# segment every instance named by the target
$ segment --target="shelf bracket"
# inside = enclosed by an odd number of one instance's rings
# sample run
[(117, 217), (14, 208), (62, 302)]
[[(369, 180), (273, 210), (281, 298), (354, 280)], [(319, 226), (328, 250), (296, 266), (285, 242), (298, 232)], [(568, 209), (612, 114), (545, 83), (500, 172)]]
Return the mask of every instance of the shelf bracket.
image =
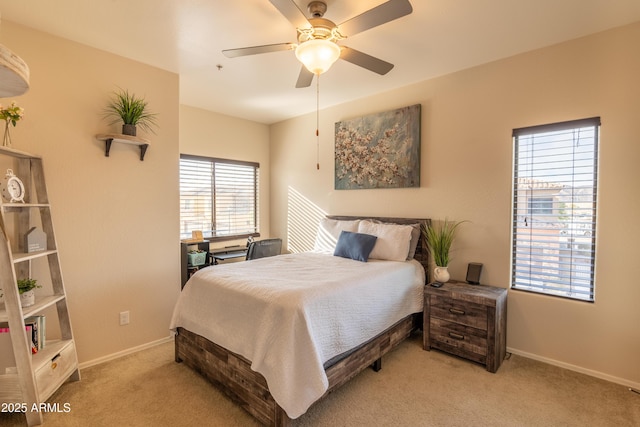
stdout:
[(107, 138), (109, 139), (105, 139), (105, 156), (109, 158), (109, 154), (113, 138)]
[(141, 144), (140, 147), (140, 161), (143, 161), (149, 144)]

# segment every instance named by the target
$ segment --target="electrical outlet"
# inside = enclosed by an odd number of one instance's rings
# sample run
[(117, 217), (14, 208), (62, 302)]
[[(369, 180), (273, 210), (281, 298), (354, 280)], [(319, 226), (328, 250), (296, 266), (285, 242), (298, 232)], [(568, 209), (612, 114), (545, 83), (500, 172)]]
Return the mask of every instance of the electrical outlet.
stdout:
[(120, 319), (120, 326), (129, 324), (129, 311), (124, 311), (119, 313), (121, 314), (119, 315)]

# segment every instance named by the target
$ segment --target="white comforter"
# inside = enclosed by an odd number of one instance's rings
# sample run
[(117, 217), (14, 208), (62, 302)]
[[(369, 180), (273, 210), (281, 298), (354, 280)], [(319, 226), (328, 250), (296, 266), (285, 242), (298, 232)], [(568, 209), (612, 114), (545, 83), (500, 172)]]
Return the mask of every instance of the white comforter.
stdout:
[(409, 314), (422, 311), (424, 270), (417, 261), (399, 262), (371, 260), (366, 263), (319, 253), (309, 252), (258, 259), (252, 261), (219, 265), (201, 270), (194, 275), (183, 289), (175, 308), (170, 328), (183, 327), (243, 356), (252, 362), (251, 368), (263, 375), (275, 400), (292, 419), (304, 414), (309, 406), (323, 395), (329, 386), (323, 367), (324, 362), (372, 338)]

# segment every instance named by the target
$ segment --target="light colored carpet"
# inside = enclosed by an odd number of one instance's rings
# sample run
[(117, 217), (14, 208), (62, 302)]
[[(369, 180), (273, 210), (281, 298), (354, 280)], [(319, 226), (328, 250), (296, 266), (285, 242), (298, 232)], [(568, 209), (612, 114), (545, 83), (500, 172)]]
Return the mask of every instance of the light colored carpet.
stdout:
[[(614, 426), (640, 426), (640, 396), (619, 385), (514, 355), (504, 362), (497, 373), (491, 374), (478, 365), (435, 351), (422, 351), (420, 334), (416, 334), (383, 359), (383, 369), (377, 373), (367, 369), (347, 384), (315, 405), (303, 416), (294, 422), (295, 426)], [(81, 370), (81, 382), (65, 384), (49, 401), (70, 404), (70, 413), (45, 413), (44, 426), (110, 427), (115, 426), (255, 426), (257, 422), (192, 370), (173, 361), (173, 343), (168, 343), (100, 365)], [(26, 426), (23, 415), (0, 414), (0, 426)]]

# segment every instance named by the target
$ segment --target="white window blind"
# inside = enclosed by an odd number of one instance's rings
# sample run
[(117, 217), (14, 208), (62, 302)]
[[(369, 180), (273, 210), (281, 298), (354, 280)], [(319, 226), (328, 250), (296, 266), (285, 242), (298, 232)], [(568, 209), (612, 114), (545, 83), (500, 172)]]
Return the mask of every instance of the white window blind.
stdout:
[(514, 146), (514, 158), (512, 252), (512, 288), (587, 301), (594, 301), (596, 214), (598, 168), (598, 152), (600, 117), (518, 129), (513, 130)]
[(258, 188), (259, 164), (187, 155), (180, 155), (180, 208), (181, 238), (190, 238), (193, 230), (202, 230), (204, 237), (215, 238), (244, 237), (258, 233)]

